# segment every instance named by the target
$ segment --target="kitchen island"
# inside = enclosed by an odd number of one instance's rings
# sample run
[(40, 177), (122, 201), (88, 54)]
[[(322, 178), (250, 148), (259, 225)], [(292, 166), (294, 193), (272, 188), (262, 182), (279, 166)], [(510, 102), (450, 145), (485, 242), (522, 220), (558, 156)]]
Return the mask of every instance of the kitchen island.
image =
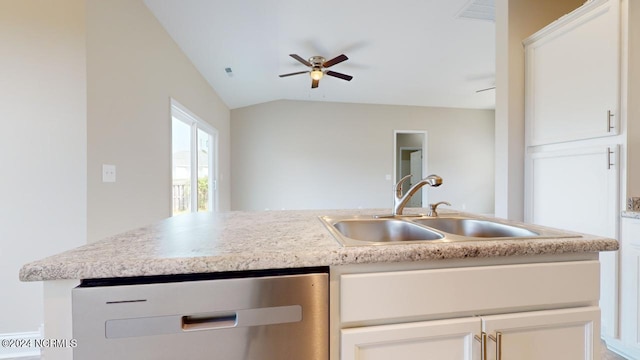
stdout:
[[(25, 265), (19, 275), (22, 281), (45, 281), (45, 333), (47, 338), (71, 338), (71, 290), (80, 280), (149, 277), (164, 275), (194, 274), (289, 268), (330, 267), (330, 321), (331, 359), (355, 359), (357, 350), (376, 337), (425, 329), (443, 329), (462, 325), (475, 329), (480, 327), (478, 315), (497, 316), (504, 313), (531, 312), (570, 308), (560, 318), (597, 313), (598, 289), (598, 252), (618, 250), (618, 241), (601, 237), (567, 232), (556, 237), (469, 241), (452, 243), (436, 242), (357, 246), (341, 246), (319, 220), (319, 216), (369, 215), (383, 214), (386, 210), (337, 210), (333, 211), (290, 211), (203, 213), (178, 216)], [(70, 359), (71, 349), (46, 349), (48, 358)], [(471, 351), (475, 351), (474, 330), (459, 338)], [(407, 289), (388, 292), (385, 287), (404, 284)], [(416, 284), (424, 284), (434, 291), (415, 292)], [(598, 320), (589, 327), (594, 336), (599, 333)], [(487, 340), (481, 337), (478, 342), (487, 351)], [(486, 279), (486, 292), (476, 287)], [(526, 228), (533, 230), (544, 228), (526, 224)], [(504, 300), (506, 293), (513, 293), (509, 301)], [(448, 290), (439, 288), (452, 282)], [(405, 327), (397, 331), (388, 326)], [(392, 304), (402, 300), (402, 307)], [(597, 340), (591, 348), (598, 348)]]
[[(380, 246), (342, 247), (317, 218), (324, 215), (369, 215), (384, 214), (386, 210), (339, 210), (327, 211), (316, 210), (312, 211), (289, 211), (201, 213), (176, 216), (149, 226), (127, 232), (25, 265), (20, 271), (21, 281), (35, 281), (143, 276), (302, 267), (409, 262), (451, 259), (509, 257), (554, 254), (592, 253), (617, 250), (618, 244), (616, 240), (584, 234), (580, 237), (571, 236), (541, 239), (524, 239), (451, 243), (396, 244)], [(543, 228), (527, 224), (530, 229)]]

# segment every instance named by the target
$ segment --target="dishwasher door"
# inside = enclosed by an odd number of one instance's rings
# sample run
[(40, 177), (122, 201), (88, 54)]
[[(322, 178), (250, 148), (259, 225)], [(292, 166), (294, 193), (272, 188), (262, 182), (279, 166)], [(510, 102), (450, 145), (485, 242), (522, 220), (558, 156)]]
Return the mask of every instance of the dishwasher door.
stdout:
[(79, 345), (74, 350), (74, 360), (124, 359), (173, 359), (278, 360), (294, 359), (315, 360), (328, 360), (328, 273), (311, 273), (304, 274), (127, 285), (79, 287), (72, 291), (73, 335)]

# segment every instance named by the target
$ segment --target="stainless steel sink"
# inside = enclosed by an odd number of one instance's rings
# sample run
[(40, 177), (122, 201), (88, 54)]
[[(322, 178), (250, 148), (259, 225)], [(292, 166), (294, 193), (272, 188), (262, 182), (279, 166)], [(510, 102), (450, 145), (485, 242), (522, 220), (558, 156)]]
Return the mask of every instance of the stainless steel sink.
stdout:
[(514, 226), (491, 221), (466, 218), (450, 217), (444, 217), (442, 218), (422, 218), (411, 220), (417, 223), (448, 233), (468, 237), (490, 238), (517, 237), (534, 237), (540, 234), (530, 230)]
[(443, 235), (434, 231), (412, 223), (394, 219), (355, 219), (351, 220), (336, 221), (332, 226), (343, 235), (349, 238), (361, 241), (382, 242), (413, 241), (420, 240), (430, 240), (443, 239)]
[(532, 238), (538, 239), (556, 237), (580, 237), (581, 234), (537, 228), (533, 230), (527, 229), (525, 223), (520, 226), (515, 226), (499, 220), (494, 221), (481, 218), (449, 214), (437, 217), (419, 216), (398, 216), (386, 218), (378, 218), (371, 216), (345, 216), (335, 217), (323, 216), (319, 218), (336, 239), (345, 246), (379, 245), (413, 243), (448, 242), (503, 240), (514, 240)]

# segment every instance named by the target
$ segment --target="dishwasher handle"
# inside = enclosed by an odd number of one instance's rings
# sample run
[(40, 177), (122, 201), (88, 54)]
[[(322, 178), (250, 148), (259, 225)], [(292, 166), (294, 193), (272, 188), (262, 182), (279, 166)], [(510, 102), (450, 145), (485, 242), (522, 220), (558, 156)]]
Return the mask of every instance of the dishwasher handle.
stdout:
[(238, 323), (237, 321), (238, 317), (237, 311), (232, 313), (209, 315), (204, 315), (182, 316), (181, 320), (182, 324), (181, 326), (184, 331), (205, 330), (228, 328), (236, 327)]
[(106, 320), (105, 325), (105, 338), (121, 338), (167, 334), (205, 330), (219, 330), (246, 327), (284, 324), (302, 322), (302, 305), (288, 305), (282, 306), (222, 311), (203, 313), (197, 313), (189, 315), (172, 315)]
[(239, 327), (245, 327), (271, 325), (291, 323), (302, 321), (302, 305), (289, 305), (287, 306), (281, 306), (260, 308), (256, 308), (222, 312), (209, 313), (185, 316), (181, 317), (181, 326), (183, 331), (209, 330)]

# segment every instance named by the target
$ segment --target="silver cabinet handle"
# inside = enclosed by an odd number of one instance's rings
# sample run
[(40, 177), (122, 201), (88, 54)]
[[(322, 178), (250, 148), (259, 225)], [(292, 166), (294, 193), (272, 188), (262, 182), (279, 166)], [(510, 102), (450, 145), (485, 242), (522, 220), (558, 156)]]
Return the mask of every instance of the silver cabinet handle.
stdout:
[(481, 348), (481, 360), (487, 360), (487, 346), (486, 348), (487, 342), (487, 334), (483, 331), (480, 336), (476, 335), (474, 335), (474, 339), (480, 342)]
[(611, 131), (614, 127), (612, 124), (612, 123), (611, 119), (614, 115), (611, 110), (608, 110), (607, 113), (607, 132), (611, 132)]
[(502, 360), (502, 333), (500, 332), (496, 332), (495, 338), (493, 335), (488, 335), (489, 339), (490, 339), (496, 343), (495, 354), (496, 352), (496, 360)]
[(607, 168), (609, 171), (614, 164), (615, 166), (615, 164), (611, 162), (611, 155), (614, 154), (610, 147), (607, 147), (607, 152), (606, 156), (607, 164)]

